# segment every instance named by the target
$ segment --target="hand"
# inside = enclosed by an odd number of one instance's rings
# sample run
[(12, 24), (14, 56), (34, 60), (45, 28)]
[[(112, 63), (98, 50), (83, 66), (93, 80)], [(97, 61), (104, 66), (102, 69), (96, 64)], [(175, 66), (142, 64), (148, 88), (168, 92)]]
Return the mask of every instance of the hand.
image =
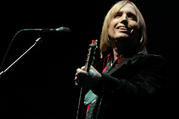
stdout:
[(76, 86), (79, 85), (79, 80), (83, 75), (86, 76), (84, 75), (88, 76), (89, 75), (88, 72), (87, 72), (83, 70), (85, 68), (81, 67), (83, 68), (77, 68), (74, 81), (75, 81), (75, 84)]
[(92, 65), (90, 68), (89, 72), (84, 71), (85, 67), (84, 66), (80, 68), (79, 68), (76, 70), (75, 79), (74, 78), (76, 87), (77, 85), (82, 86), (84, 86), (90, 88), (96, 85), (98, 81), (101, 76), (101, 75)]

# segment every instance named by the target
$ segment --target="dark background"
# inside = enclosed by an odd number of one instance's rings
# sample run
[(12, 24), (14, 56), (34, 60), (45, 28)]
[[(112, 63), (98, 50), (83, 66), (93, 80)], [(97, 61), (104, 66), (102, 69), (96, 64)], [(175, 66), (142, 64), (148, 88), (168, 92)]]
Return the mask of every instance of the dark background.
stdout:
[[(37, 119), (42, 118), (55, 119), (64, 117), (67, 118), (74, 118), (74, 113), (76, 109), (79, 92), (78, 88), (74, 87), (73, 80), (76, 68), (84, 65), (88, 50), (88, 45), (92, 39), (99, 39), (100, 34), (103, 21), (105, 15), (112, 5), (116, 2), (115, 0), (91, 1), (69, 1), (62, 0), (57, 2), (51, 1), (39, 1), (31, 0), (33, 1), (15, 2), (6, 2), (1, 5), (0, 10), (1, 20), (0, 24), (1, 28), (0, 31), (1, 35), (0, 42), (0, 61), (2, 61), (7, 48), (16, 32), (25, 28), (56, 28), (61, 26), (65, 26), (71, 29), (71, 33), (59, 32), (46, 33), (32, 32), (22, 32), (18, 34), (14, 40), (3, 66), (1, 63), (1, 71), (5, 69), (8, 66), (26, 50), (31, 46), (38, 37), (42, 37), (41, 41), (29, 52), (3, 75), (1, 76), (0, 85), (0, 109), (3, 114), (1, 116), (6, 119), (13, 117), (28, 119)], [(167, 103), (175, 108), (176, 104), (171, 102), (171, 100), (177, 103), (177, 90), (178, 82), (177, 84), (178, 62), (178, 27), (179, 27), (177, 10), (178, 6), (173, 2), (141, 0), (134, 0), (134, 2), (142, 13), (146, 22), (147, 27), (148, 41), (147, 48), (150, 53), (161, 54), (166, 58), (169, 64), (168, 66), (168, 70), (171, 89), (171, 95), (165, 97), (171, 99)]]

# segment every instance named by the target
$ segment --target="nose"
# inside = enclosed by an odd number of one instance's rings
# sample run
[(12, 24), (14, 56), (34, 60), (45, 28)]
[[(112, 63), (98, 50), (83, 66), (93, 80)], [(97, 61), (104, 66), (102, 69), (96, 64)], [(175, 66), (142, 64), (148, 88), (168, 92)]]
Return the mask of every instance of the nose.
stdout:
[(128, 23), (127, 18), (128, 20), (127, 16), (128, 15), (124, 13), (121, 17), (121, 23), (124, 23), (122, 24), (127, 25)]

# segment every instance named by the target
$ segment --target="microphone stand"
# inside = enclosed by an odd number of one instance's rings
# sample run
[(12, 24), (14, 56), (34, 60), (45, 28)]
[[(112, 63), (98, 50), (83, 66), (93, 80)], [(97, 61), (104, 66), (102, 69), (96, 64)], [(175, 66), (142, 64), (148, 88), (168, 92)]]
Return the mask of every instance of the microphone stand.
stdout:
[[(18, 34), (25, 31), (38, 31), (43, 33), (44, 32), (58, 31), (63, 32), (61, 31), (66, 32), (70, 32), (70, 28), (66, 27), (58, 27), (60, 28), (52, 29), (22, 29), (16, 32), (9, 44), (7, 49), (3, 57), (2, 61), (0, 65), (0, 72), (4, 67), (4, 63), (7, 57), (7, 56), (12, 44), (13, 44), (13, 42)], [(2, 71), (0, 74), (1, 76)]]
[(33, 44), (34, 45), (32, 45), (21, 55), (12, 63), (4, 70), (0, 72), (0, 77), (6, 72), (15, 64), (26, 54), (35, 46), (36, 46), (36, 45), (39, 41), (41, 38), (40, 36), (39, 38), (37, 38)]

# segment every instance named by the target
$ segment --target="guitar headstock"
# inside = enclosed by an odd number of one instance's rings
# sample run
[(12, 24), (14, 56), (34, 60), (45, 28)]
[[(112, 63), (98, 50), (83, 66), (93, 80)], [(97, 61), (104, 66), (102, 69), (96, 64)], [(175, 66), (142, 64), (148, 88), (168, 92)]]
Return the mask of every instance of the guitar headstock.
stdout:
[(92, 40), (90, 45), (88, 46), (93, 47), (97, 48), (97, 44), (98, 40)]
[(91, 44), (89, 45), (88, 54), (86, 62), (85, 69), (86, 71), (90, 71), (89, 70), (90, 65), (93, 65), (93, 63), (95, 59), (96, 50), (98, 47), (98, 43), (97, 45), (98, 40), (92, 40)]

